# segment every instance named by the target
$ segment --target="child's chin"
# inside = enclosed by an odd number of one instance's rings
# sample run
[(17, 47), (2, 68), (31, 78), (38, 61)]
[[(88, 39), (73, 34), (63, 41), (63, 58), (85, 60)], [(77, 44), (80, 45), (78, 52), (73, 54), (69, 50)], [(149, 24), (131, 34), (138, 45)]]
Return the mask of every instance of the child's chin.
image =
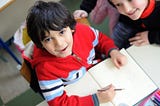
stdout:
[(70, 53), (65, 53), (67, 54), (63, 54), (58, 57), (64, 58), (72, 54)]
[(133, 20), (137, 20), (141, 17), (139, 16), (131, 16), (133, 17), (128, 17)]

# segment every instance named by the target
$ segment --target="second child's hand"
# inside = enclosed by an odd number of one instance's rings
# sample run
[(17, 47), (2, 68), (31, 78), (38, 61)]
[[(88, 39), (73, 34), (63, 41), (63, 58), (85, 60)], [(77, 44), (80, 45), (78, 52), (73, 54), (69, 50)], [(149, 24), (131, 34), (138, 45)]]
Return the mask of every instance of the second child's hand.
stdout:
[(134, 37), (130, 38), (129, 41), (131, 45), (139, 46), (148, 45), (149, 44), (148, 35), (149, 31), (145, 31), (137, 33)]

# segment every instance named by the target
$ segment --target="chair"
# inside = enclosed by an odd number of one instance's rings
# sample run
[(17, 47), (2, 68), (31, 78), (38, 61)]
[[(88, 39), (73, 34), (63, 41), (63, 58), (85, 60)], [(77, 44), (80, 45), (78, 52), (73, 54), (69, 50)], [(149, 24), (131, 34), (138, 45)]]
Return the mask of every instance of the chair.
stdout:
[(11, 50), (5, 42), (0, 38), (0, 46), (2, 46), (11, 56), (20, 66), (22, 63), (20, 61), (16, 56)]

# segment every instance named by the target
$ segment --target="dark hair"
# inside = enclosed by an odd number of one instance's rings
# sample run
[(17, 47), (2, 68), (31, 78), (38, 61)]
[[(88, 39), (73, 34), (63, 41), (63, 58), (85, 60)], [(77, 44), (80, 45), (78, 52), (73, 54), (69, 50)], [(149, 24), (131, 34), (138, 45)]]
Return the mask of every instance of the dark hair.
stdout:
[(59, 31), (68, 26), (72, 29), (76, 28), (75, 27), (76, 22), (73, 16), (69, 11), (69, 10), (64, 7), (61, 3), (55, 2), (51, 2), (37, 1), (29, 10), (29, 12), (26, 21), (27, 26), (27, 30), (28, 34), (32, 40), (38, 48), (42, 48), (41, 40), (42, 42), (45, 37), (46, 37), (45, 34), (47, 31), (49, 34), (49, 30), (52, 30)]
[(112, 6), (116, 8), (115, 5), (110, 1), (112, 0), (108, 0), (108, 1)]

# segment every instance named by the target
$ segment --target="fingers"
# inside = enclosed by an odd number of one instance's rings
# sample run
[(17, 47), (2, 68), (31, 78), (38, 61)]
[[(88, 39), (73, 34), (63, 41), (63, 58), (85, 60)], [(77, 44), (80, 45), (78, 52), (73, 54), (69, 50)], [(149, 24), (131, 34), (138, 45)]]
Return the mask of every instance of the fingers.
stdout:
[(136, 36), (129, 39), (130, 42), (136, 41), (141, 39), (141, 37), (140, 36)]
[(115, 88), (112, 84), (108, 86), (101, 89), (99, 89), (103, 91), (99, 91), (96, 93), (100, 103), (104, 103), (110, 101), (112, 101), (113, 97), (114, 99), (115, 93), (115, 89), (114, 91)]
[(74, 18), (81, 18), (88, 17), (88, 13), (86, 11), (82, 10), (76, 10), (73, 14)]
[(114, 90), (114, 86), (111, 84), (103, 88), (98, 90), (98, 91), (102, 92), (107, 90), (112, 89)]
[(83, 12), (80, 16), (81, 18), (86, 17), (88, 17), (88, 14), (84, 13)]
[(121, 67), (125, 65), (126, 64), (121, 61), (117, 61), (116, 60), (115, 65), (119, 70), (120, 68)]
[(140, 39), (138, 40), (130, 41), (130, 43), (131, 45), (140, 46), (146, 43), (142, 40)]
[(118, 50), (112, 50), (110, 53), (110, 54), (112, 61), (117, 68), (120, 69), (120, 67), (124, 66), (127, 62), (127, 57), (119, 52)]
[(131, 39), (133, 40), (129, 40), (131, 45), (140, 46), (146, 45), (150, 43), (146, 41), (145, 41), (142, 39), (135, 40)]
[(127, 57), (123, 55), (120, 55), (116, 60), (115, 58), (114, 63), (117, 68), (120, 69), (120, 67), (121, 67), (127, 64)]
[(148, 31), (144, 31), (144, 32), (137, 33), (135, 37), (130, 38), (129, 41), (131, 45), (140, 46), (146, 45), (149, 44), (148, 35)]
[(120, 69), (121, 65), (122, 64), (118, 61), (115, 61), (114, 63), (117, 68)]

